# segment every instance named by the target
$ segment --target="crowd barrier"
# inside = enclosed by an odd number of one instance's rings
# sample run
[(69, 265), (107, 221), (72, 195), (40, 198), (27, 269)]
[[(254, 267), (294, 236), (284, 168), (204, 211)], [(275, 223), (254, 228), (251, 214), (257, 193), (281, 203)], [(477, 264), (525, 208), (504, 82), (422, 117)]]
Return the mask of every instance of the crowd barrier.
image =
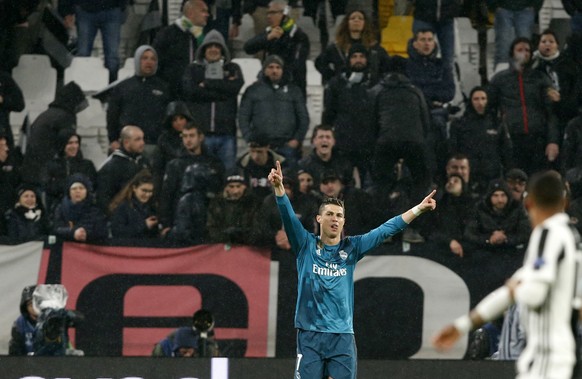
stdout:
[[(244, 246), (233, 246), (218, 244), (187, 247), (96, 245), (73, 243), (45, 245), (33, 242), (26, 244), (0, 247), (0, 275), (3, 279), (0, 292), (10, 295), (0, 298), (0, 309), (7, 310), (0, 316), (0, 346), (7, 346), (11, 322), (18, 316), (20, 289), (31, 282), (64, 284), (69, 293), (68, 308), (75, 309), (85, 314), (85, 322), (70, 331), (75, 346), (89, 356), (148, 356), (155, 344), (176, 327), (191, 324), (191, 314), (202, 307), (214, 313), (216, 336), (223, 355), (230, 357), (260, 357), (291, 358), (295, 356), (295, 330), (293, 325), (297, 280), (294, 256), (289, 252)], [(431, 346), (430, 339), (442, 326), (467, 311), (488, 292), (500, 285), (521, 263), (523, 252), (499, 252), (473, 251), (462, 259), (431, 243), (419, 244), (404, 253), (400, 243), (383, 244), (358, 263), (355, 275), (355, 304), (354, 325), (359, 356), (363, 359), (462, 359), (468, 343), (465, 339), (447, 354), (438, 353)]]

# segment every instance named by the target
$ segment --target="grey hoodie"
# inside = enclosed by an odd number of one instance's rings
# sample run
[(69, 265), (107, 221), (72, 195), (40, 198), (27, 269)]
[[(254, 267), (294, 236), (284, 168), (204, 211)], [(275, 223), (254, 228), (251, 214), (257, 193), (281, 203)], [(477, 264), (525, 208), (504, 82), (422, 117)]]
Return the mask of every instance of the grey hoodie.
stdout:
[(231, 59), (230, 53), (227, 47), (224, 39), (221, 33), (216, 30), (211, 30), (205, 37), (202, 44), (197, 48), (195, 55), (195, 61), (203, 65), (205, 57), (204, 58), (206, 47), (211, 44), (217, 44), (221, 46), (222, 50), (222, 54), (225, 63), (229, 62)]
[[(136, 50), (134, 56), (134, 61), (135, 75), (140, 76), (144, 76), (141, 72), (141, 58), (144, 53), (149, 50), (153, 52), (155, 55), (157, 60), (158, 56), (156, 51), (152, 46), (148, 45), (140, 45)], [(157, 62), (153, 73), (151, 76), (155, 75), (157, 72), (158, 66)]]

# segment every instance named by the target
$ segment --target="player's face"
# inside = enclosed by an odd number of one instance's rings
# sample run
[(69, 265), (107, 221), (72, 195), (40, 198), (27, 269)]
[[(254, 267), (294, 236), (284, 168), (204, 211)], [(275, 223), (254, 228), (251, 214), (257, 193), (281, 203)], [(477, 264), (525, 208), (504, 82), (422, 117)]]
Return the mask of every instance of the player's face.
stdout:
[(324, 155), (328, 155), (332, 153), (332, 150), (335, 144), (335, 139), (332, 131), (326, 130), (319, 130), (313, 140), (313, 144), (315, 149), (317, 153)]
[(333, 204), (328, 204), (324, 206), (321, 214), (317, 215), (317, 221), (321, 227), (322, 234), (330, 238), (335, 238), (340, 235), (343, 230), (344, 224), (345, 223), (344, 210), (341, 206)]
[(491, 203), (494, 210), (500, 211), (504, 209), (508, 202), (508, 197), (505, 192), (501, 191), (495, 191), (491, 196)]

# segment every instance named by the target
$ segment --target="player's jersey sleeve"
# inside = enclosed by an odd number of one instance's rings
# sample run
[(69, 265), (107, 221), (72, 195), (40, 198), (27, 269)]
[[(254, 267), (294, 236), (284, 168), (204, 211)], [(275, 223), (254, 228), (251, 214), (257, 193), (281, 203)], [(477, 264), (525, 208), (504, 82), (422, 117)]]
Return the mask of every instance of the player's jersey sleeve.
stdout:
[(532, 234), (528, 248), (528, 253), (521, 277), (523, 282), (534, 281), (546, 283), (552, 283), (556, 280), (557, 267), (558, 261), (563, 258), (564, 251), (563, 234), (561, 237), (558, 229), (542, 228)]
[(404, 230), (409, 225), (403, 220), (401, 214), (388, 220), (378, 227), (365, 234), (353, 237), (352, 241), (355, 245), (358, 253), (357, 260), (362, 259), (365, 254), (369, 251), (383, 243), (387, 238), (396, 234)]
[(307, 238), (308, 233), (298, 219), (294, 211), (287, 195), (286, 194), (282, 196), (275, 196), (277, 204), (282, 220), (283, 225), (291, 246), (291, 250), (297, 255), (300, 253), (301, 247)]

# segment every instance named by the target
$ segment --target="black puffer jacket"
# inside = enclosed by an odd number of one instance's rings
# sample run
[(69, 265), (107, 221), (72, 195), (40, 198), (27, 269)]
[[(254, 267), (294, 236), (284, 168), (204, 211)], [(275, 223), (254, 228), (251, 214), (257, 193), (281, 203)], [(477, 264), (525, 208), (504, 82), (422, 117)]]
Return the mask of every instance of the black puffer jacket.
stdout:
[[(203, 127), (205, 134), (210, 135), (227, 135), (236, 136), (237, 102), (238, 94), (244, 83), (243, 75), (239, 65), (230, 61), (230, 54), (222, 36), (218, 31), (212, 30), (206, 36), (196, 53), (196, 61), (188, 66), (184, 74), (182, 87), (183, 91), (183, 97), (188, 104), (189, 109), (196, 122)], [(205, 48), (210, 44), (217, 44), (221, 46), (224, 62), (219, 62), (222, 64), (224, 77), (220, 79), (206, 79), (205, 74), (208, 63), (204, 59)]]
[[(559, 132), (556, 118), (552, 110), (552, 106), (547, 96), (547, 91), (552, 85), (551, 81), (541, 72), (527, 68), (520, 72), (510, 68), (496, 74), (491, 80), (488, 90), (488, 105), (493, 112), (499, 112), (507, 126), (510, 135), (521, 135), (526, 134), (524, 119), (524, 113), (527, 113), (527, 134), (544, 137), (548, 143), (559, 143)], [(523, 97), (520, 93), (520, 82), (523, 82)]]

